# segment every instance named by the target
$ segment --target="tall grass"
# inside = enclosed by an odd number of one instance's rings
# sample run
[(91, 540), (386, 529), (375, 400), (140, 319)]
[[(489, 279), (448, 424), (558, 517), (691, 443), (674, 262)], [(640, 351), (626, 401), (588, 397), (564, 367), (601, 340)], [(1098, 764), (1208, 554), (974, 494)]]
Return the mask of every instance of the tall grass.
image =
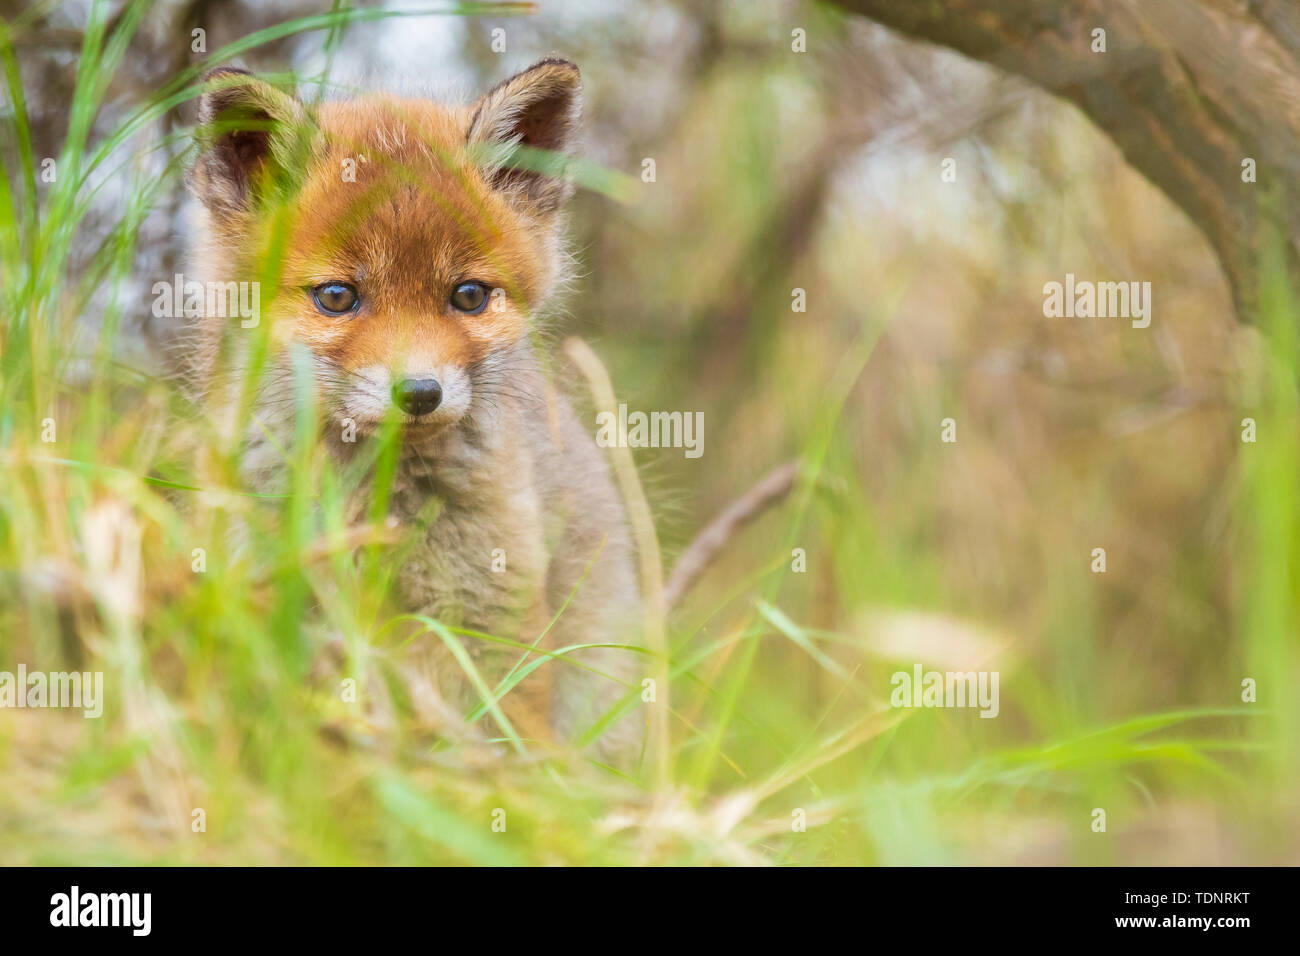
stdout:
[[(1227, 857), (1273, 861), (1290, 850), (1272, 838), (1295, 825), (1300, 722), (1294, 695), (1300, 622), (1300, 430), (1295, 296), (1280, 264), (1264, 294), (1266, 359), (1252, 381), (1260, 441), (1242, 447), (1230, 500), (1235, 622), (1222, 641), (1223, 681), (1181, 688), (1183, 706), (1158, 710), (1141, 693), (1117, 692), (1101, 643), (1085, 555), (1075, 579), (1042, 582), (1031, 568), (1013, 568), (1042, 625), (1042, 635), (1016, 634), (953, 606), (933, 548), (889, 523), (869, 491), (845, 416), (895, 306), (878, 305), (815, 399), (818, 414), (799, 430), (802, 476), (792, 498), (734, 544), (743, 575), (712, 575), (668, 620), (665, 767), (604, 768), (579, 753), (541, 755), (513, 736), (490, 687), (467, 718), (490, 742), (464, 735), (401, 664), (410, 641), (531, 643), (421, 620), (413, 639), (389, 593), (402, 545), (383, 524), (382, 501), (359, 521), (347, 515), (349, 482), (315, 443), (309, 380), (302, 378), (287, 493), (264, 498), (239, 485), (234, 444), (162, 374), (132, 368), (120, 358), (125, 316), (148, 306), (126, 298), (143, 217), (179, 180), (190, 153), (172, 142), (165, 177), (145, 177), (134, 135), (197, 92), (198, 68), (167, 83), (101, 143), (91, 136), (107, 87), (149, 5), (136, 1), (110, 23), (105, 3), (92, 6), (55, 183), (38, 185), (14, 43), (25, 21), (0, 25), (0, 51), (8, 94), (0, 186), (0, 669), (103, 670), (108, 694), (101, 720), (52, 710), (0, 711), (0, 863), (471, 863), (475, 864), (1133, 862), (1151, 858), (1137, 834), (1155, 817), (1192, 842), (1234, 820)], [(1002, 715), (983, 721), (974, 711), (890, 709), (890, 674), (917, 661), (942, 669), (998, 669)], [(130, 183), (120, 218), (86, 262), (78, 259), (96, 169)], [(209, 57), (213, 66), (271, 39), (394, 14), (371, 9), (334, 11), (263, 30)], [(948, 466), (947, 449), (928, 436), (907, 453), (919, 486)], [(1258, 681), (1258, 703), (1242, 702), (1241, 679)], [(339, 693), (343, 679), (356, 680), (359, 704)], [(1094, 808), (1107, 811), (1107, 832), (1093, 831)], [(795, 549), (806, 552), (809, 573), (791, 566)], [(491, 5), (464, 4), (446, 12), (477, 13)], [(628, 703), (653, 716), (633, 687)], [(392, 456), (392, 431), (375, 454)]]

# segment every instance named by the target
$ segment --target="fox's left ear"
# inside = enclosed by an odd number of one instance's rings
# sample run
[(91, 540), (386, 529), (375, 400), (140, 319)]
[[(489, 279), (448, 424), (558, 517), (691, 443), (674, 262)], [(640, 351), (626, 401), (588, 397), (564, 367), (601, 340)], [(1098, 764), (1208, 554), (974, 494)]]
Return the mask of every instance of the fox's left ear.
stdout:
[(581, 79), (577, 66), (563, 59), (546, 59), (496, 86), (475, 103), (467, 133), (467, 144), (485, 148), (489, 180), (494, 187), (512, 194), (512, 198), (544, 214), (557, 210), (573, 192), (573, 184), (564, 173), (564, 158), (575, 146), (580, 131)]

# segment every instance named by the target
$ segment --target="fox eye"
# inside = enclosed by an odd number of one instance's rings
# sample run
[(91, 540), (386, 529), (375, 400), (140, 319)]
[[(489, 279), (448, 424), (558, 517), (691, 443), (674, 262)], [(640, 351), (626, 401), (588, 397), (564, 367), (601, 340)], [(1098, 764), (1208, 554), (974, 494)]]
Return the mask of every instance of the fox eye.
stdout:
[(320, 284), (311, 290), (311, 296), (317, 308), (323, 313), (330, 315), (341, 315), (354, 311), (359, 303), (359, 296), (357, 290), (349, 284), (335, 281), (331, 281)]
[(487, 286), (479, 281), (461, 283), (455, 288), (450, 297), (450, 304), (457, 310), (467, 314), (479, 314), (485, 307), (489, 297), (489, 290)]

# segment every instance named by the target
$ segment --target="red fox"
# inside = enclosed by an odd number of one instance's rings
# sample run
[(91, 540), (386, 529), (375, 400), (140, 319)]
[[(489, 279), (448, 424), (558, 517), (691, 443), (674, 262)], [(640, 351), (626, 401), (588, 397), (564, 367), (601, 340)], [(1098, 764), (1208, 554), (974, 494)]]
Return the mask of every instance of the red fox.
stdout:
[[(400, 414), (402, 445), (389, 508), (392, 519), (418, 537), (401, 570), (398, 590), (405, 610), (480, 632), (554, 649), (577, 644), (635, 643), (640, 601), (626, 516), (603, 457), (563, 396), (554, 391), (537, 352), (531, 321), (565, 278), (562, 212), (573, 183), (536, 159), (572, 153), (580, 126), (581, 75), (571, 62), (549, 58), (503, 82), (466, 109), (384, 95), (310, 105), (240, 70), (224, 69), (209, 74), (200, 104), (200, 151), (190, 181), (204, 208), (198, 264), (212, 282), (265, 282), (270, 261), (277, 287), (260, 295), (274, 354), (245, 430), (244, 473), (253, 486), (270, 489), (285, 471), (283, 446), (270, 436), (291, 434), (292, 354), (308, 356), (317, 386), (323, 441), (338, 462), (347, 463), (390, 414)], [(638, 654), (624, 648), (595, 648), (543, 664), (501, 702), (505, 713), (525, 736), (571, 738), (587, 729), (637, 684)], [(223, 363), (239, 371), (239, 328), (209, 319), (200, 333), (194, 373), (212, 400), (222, 401), (214, 370)], [(479, 701), (464, 671), (433, 634), (426, 635), (443, 697), (460, 709)], [(478, 670), (493, 688), (519, 659), (520, 651), (466, 638)], [(643, 721), (628, 715), (594, 744), (598, 754), (614, 759), (636, 750)]]

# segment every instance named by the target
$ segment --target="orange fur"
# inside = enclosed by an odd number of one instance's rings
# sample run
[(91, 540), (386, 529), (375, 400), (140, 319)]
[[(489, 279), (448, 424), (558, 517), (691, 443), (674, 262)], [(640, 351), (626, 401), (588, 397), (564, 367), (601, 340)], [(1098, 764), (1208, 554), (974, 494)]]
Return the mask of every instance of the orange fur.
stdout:
[[(271, 319), (282, 327), (290, 320), (294, 338), (349, 370), (375, 365), (390, 365), (396, 373), (436, 361), (467, 365), (524, 337), (529, 312), (548, 284), (547, 250), (536, 234), (536, 224), (489, 187), (465, 155), (466, 115), (424, 101), (385, 99), (325, 104), (317, 117), (326, 145), (312, 160), (300, 192), (290, 201), (285, 259)], [(346, 319), (320, 315), (301, 291), (328, 279), (340, 279), (355, 283), (364, 300), (359, 313)], [(457, 283), (473, 279), (504, 292), (503, 313), (490, 308), (470, 321), (452, 310), (446, 300)], [(355, 163), (355, 183), (343, 180), (344, 161)]]
[[(530, 340), (531, 316), (551, 294), (561, 275), (560, 209), (571, 188), (562, 178), (499, 163), (499, 151), (518, 145), (563, 154), (576, 134), (581, 85), (574, 65), (549, 59), (495, 87), (467, 109), (384, 95), (324, 104), (315, 110), (243, 73), (218, 73), (202, 107), (208, 141), (192, 176), (209, 215), (206, 269), (211, 278), (261, 280), (262, 321), (268, 322), (277, 347), (256, 403), (241, 467), (250, 483), (271, 488), (282, 475), (291, 422), (289, 345), (304, 347), (312, 358), (322, 405), (322, 439), (339, 460), (349, 460), (360, 442), (395, 408), (402, 409), (403, 446), (391, 489), (390, 517), (419, 536), (400, 569), (398, 589), (408, 611), (547, 649), (575, 645), (635, 642), (638, 598), (626, 518), (592, 434), (551, 386)], [(611, 649), (591, 648), (574, 655), (587, 669), (547, 661), (500, 702), (523, 736), (547, 740), (586, 729), (624, 693), (639, 660)], [(429, 649), (444, 696), (463, 708), (477, 697), (457, 663), (436, 641)], [(493, 685), (517, 667), (519, 650), (471, 643), (480, 674)], [(347, 283), (359, 293), (357, 310), (336, 316), (318, 309), (310, 290), (326, 283)], [(493, 290), (483, 312), (460, 312), (450, 302), (454, 289), (471, 281)], [(635, 750), (635, 721), (625, 720), (598, 744), (611, 756)], [(432, 379), (442, 386), (434, 406), (417, 407), (402, 399), (403, 387)], [(436, 496), (442, 508), (426, 526), (426, 504)], [(509, 555), (504, 567), (493, 567), (496, 551)], [(563, 605), (565, 613), (551, 625), (549, 614)], [(216, 342), (229, 326), (207, 333)]]

